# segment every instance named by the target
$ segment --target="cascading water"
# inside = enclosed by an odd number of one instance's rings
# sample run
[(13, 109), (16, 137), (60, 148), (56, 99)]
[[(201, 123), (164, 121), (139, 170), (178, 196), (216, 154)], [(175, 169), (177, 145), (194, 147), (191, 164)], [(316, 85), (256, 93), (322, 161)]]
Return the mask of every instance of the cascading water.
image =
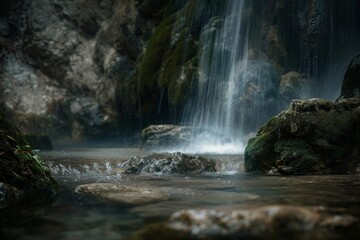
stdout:
[[(358, 49), (358, 43), (353, 41), (360, 35), (353, 29), (360, 25), (354, 9), (358, 9), (359, 3), (355, 1), (347, 2), (345, 7), (351, 12), (351, 18), (338, 11), (341, 4), (333, 1), (304, 1), (301, 7), (292, 2), (256, 0), (196, 0), (190, 7), (192, 14), (188, 22), (181, 22), (190, 29), (189, 38), (198, 40), (197, 64), (196, 69), (197, 73), (189, 89), (190, 93), (183, 111), (182, 123), (194, 127), (191, 148), (177, 149), (186, 152), (241, 152), (244, 141), (271, 117), (286, 108), (292, 99), (320, 97), (336, 99), (345, 69), (353, 53), (353, 49)], [(335, 37), (340, 30), (347, 31), (346, 37)], [(188, 61), (180, 68), (185, 71)], [(337, 62), (335, 68), (333, 62), (335, 58)], [(333, 44), (339, 47), (334, 49)]]
[(235, 153), (243, 151), (241, 139), (247, 126), (246, 122), (249, 118), (258, 127), (260, 121), (259, 116), (263, 115), (257, 112), (255, 105), (265, 100), (267, 91), (272, 88), (271, 74), (276, 75), (264, 62), (252, 60), (253, 51), (249, 49), (249, 36), (251, 21), (246, 15), (247, 0), (229, 0), (223, 17), (213, 17), (203, 29), (200, 37), (199, 46), (198, 90), (194, 98), (189, 101), (188, 108), (184, 115), (184, 122), (189, 123), (194, 127), (201, 130), (199, 134), (194, 134), (192, 147), (187, 151), (204, 152), (228, 152)]

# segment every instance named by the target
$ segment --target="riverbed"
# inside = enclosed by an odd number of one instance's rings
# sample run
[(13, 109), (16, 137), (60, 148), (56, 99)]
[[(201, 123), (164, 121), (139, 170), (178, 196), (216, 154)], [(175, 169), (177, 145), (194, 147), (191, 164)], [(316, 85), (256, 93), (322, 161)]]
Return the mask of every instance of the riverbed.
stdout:
[[(239, 154), (227, 155), (202, 155), (218, 162), (218, 172), (193, 175), (170, 174), (155, 174), (137, 175), (125, 174), (119, 167), (122, 162), (134, 156), (145, 155), (150, 153), (137, 148), (66, 148), (40, 153), (49, 165), (53, 175), (62, 186), (60, 196), (48, 206), (37, 207), (31, 210), (21, 210), (20, 214), (11, 214), (4, 220), (0, 229), (1, 239), (56, 239), (63, 240), (86, 239), (135, 239), (140, 238), (139, 232), (154, 224), (165, 222), (174, 212), (184, 209), (213, 209), (218, 210), (249, 209), (266, 206), (279, 205), (324, 208), (328, 209), (335, 214), (346, 214), (360, 219), (360, 176), (276, 176), (244, 173), (243, 156)], [(127, 201), (97, 197), (75, 193), (76, 186), (90, 183), (114, 183), (129, 187), (159, 190), (165, 194), (151, 201)], [(297, 234), (295, 239), (360, 239), (360, 231), (356, 228), (331, 233), (323, 232), (320, 237), (319, 232), (315, 231)], [(263, 236), (249, 236), (245, 239), (269, 239)], [(278, 239), (290, 239), (285, 236), (273, 235)], [(163, 239), (159, 236), (152, 235), (153, 239)]]

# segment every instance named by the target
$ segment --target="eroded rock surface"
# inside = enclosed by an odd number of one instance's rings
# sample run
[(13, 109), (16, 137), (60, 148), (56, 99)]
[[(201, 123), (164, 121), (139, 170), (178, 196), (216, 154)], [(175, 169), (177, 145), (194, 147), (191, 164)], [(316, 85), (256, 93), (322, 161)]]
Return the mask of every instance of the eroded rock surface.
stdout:
[[(1, 2), (0, 21), (0, 51), (1, 61), (0, 74), (2, 97), (1, 101), (14, 113), (15, 118), (26, 132), (32, 134), (45, 134), (49, 132), (54, 137), (71, 137), (75, 140), (82, 140), (108, 132), (104, 125), (115, 125), (117, 112), (116, 99), (116, 91), (117, 85), (124, 84), (124, 80), (134, 73), (136, 58), (141, 54), (153, 24), (152, 20), (141, 15), (138, 9), (138, 1), (134, 0), (119, 1), (105, 0), (76, 1), (68, 0), (61, 1), (55, 0), (33, 1), (29, 0), (11, 1), (6, 0)], [(73, 104), (82, 105), (83, 114), (73, 113)]]

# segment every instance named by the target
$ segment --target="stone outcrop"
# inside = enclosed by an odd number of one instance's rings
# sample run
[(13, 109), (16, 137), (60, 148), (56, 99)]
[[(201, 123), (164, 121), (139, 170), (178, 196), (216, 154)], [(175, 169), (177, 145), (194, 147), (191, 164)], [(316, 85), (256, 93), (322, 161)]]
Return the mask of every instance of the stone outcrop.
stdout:
[(212, 172), (216, 172), (215, 167), (215, 162), (201, 157), (196, 157), (190, 156), (180, 153), (173, 153), (171, 154), (166, 153), (162, 154), (152, 154), (146, 156), (134, 157), (122, 163), (120, 167), (124, 169), (125, 173), (134, 174), (144, 174), (148, 173), (157, 174), (168, 174), (175, 173), (184, 174), (195, 173)]
[[(0, 4), (0, 99), (13, 112), (20, 126), (30, 134), (47, 134), (54, 138), (67, 137), (80, 140), (104, 134), (116, 134), (113, 129), (139, 129), (152, 124), (179, 123), (188, 99), (197, 94), (199, 79), (199, 49), (212, 47), (203, 44), (201, 38), (202, 32), (210, 38), (223, 25), (226, 2), (219, 0), (174, 1), (132, 0), (62, 0), (33, 1), (29, 0), (3, 0)], [(271, 0), (265, 2), (255, 0), (245, 3), (244, 22), (252, 22), (247, 41), (249, 45), (249, 67), (254, 76), (245, 76), (251, 80), (244, 83), (245, 92), (236, 96), (236, 106), (250, 106), (256, 110), (243, 113), (250, 119), (243, 128), (252, 131), (267, 118), (287, 104), (289, 100), (308, 92), (301, 87), (313, 81), (326, 86), (327, 70), (334, 68), (335, 61), (358, 47), (360, 21), (355, 17), (360, 5), (358, 1), (337, 2), (316, 0), (293, 1)], [(265, 81), (260, 70), (271, 70), (271, 81)], [(82, 114), (71, 109), (73, 104), (83, 106)], [(347, 38), (340, 38), (332, 32), (341, 32)], [(97, 121), (89, 123), (89, 115)], [(320, 88), (315, 84), (316, 93)], [(336, 46), (337, 51), (330, 51)], [(259, 116), (259, 121), (252, 121)]]
[[(117, 84), (124, 84), (124, 80), (135, 71), (135, 61), (142, 52), (153, 24), (152, 20), (140, 14), (138, 1), (134, 0), (128, 1), (96, 0), (84, 1), (56, 0), (34, 1), (25, 0), (15, 1), (6, 0), (1, 2), (0, 21), (0, 44), (1, 64), (0, 75), (2, 95), (2, 100), (5, 104), (15, 115), (23, 129), (30, 134), (49, 134), (53, 137), (71, 137), (75, 140), (84, 139), (109, 132), (108, 126), (115, 126), (118, 113), (116, 99)], [(47, 122), (46, 128), (42, 123)], [(147, 10), (145, 5), (142, 9)]]
[(344, 174), (355, 173), (360, 163), (360, 98), (348, 98), (334, 103), (323, 99), (295, 100), (291, 103), (289, 109), (270, 119), (258, 132), (255, 138), (250, 139), (245, 150), (245, 164), (247, 171), (257, 171), (273, 173), (290, 174)]

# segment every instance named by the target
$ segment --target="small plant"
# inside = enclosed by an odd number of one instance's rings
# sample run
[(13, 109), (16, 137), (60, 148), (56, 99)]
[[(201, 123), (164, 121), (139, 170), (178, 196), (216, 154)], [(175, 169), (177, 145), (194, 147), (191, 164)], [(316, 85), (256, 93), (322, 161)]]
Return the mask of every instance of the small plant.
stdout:
[(50, 174), (45, 163), (40, 158), (36, 151), (33, 150), (16, 127), (6, 120), (3, 113), (0, 113), (0, 181), (13, 186), (33, 196), (37, 196), (40, 193), (49, 194), (53, 194), (55, 189), (57, 188), (57, 184)]

